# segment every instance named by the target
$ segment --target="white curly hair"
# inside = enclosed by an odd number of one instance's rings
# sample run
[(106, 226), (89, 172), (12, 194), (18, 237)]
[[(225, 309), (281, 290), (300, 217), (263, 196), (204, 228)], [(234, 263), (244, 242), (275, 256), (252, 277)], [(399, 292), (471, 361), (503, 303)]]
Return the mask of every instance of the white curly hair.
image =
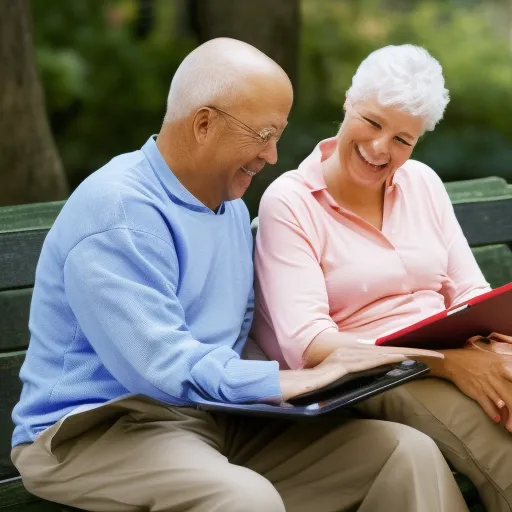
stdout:
[(432, 131), (443, 116), (449, 100), (449, 92), (446, 88), (441, 65), (425, 48), (408, 44), (396, 46), (392, 45), (381, 48), (371, 53), (359, 66), (352, 80), (351, 86), (347, 92), (347, 100), (354, 102), (369, 98), (375, 98), (381, 106), (395, 106), (402, 111), (425, 118), (425, 130)]

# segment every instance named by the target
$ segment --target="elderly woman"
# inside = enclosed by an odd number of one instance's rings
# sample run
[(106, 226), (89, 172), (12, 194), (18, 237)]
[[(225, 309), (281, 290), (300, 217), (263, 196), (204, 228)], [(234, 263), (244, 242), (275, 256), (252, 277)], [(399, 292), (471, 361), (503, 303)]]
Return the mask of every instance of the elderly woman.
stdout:
[[(440, 64), (423, 48), (405, 45), (385, 47), (372, 53), (359, 67), (345, 98), (345, 117), (336, 137), (322, 141), (298, 168), (281, 176), (266, 191), (261, 201), (255, 257), (256, 279), (256, 308), (252, 335), (269, 358), (278, 360), (282, 368), (314, 367), (333, 351), (354, 340), (373, 340), (489, 290), (458, 223), (441, 180), (431, 168), (409, 158), (419, 138), (440, 122), (449, 99)], [(434, 378), (415, 381), (365, 402), (360, 408), (369, 415), (410, 425), (432, 437), (455, 468), (472, 479), (489, 511), (512, 511), (512, 414), (512, 357), (479, 349), (477, 343), (470, 348), (445, 351), (445, 360), (429, 360)], [(498, 335), (498, 342), (506, 343), (509, 339)]]

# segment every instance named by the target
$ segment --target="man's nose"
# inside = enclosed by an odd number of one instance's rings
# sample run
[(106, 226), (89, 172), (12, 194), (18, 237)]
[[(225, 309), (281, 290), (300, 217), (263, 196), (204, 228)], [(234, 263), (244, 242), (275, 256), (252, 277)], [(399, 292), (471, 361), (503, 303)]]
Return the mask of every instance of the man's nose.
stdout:
[(270, 140), (266, 145), (264, 149), (260, 152), (259, 157), (265, 160), (268, 164), (272, 165), (276, 163), (278, 159), (277, 145), (275, 140)]

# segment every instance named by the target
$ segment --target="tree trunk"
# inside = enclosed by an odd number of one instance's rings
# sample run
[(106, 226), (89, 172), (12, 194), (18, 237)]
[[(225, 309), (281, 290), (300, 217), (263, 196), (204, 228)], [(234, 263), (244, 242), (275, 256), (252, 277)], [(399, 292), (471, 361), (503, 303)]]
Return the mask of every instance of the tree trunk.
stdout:
[(276, 61), (286, 71), (295, 88), (297, 84), (298, 72), (298, 58), (300, 23), (300, 0), (189, 0), (191, 19), (191, 24), (198, 36), (201, 43), (216, 37), (229, 37), (241, 40), (254, 46)]
[(65, 198), (69, 192), (63, 168), (49, 125), (44, 100), (44, 95), (36, 68), (32, 37), (32, 22), (28, 0), (0, 0), (0, 205), (8, 205), (56, 200)]

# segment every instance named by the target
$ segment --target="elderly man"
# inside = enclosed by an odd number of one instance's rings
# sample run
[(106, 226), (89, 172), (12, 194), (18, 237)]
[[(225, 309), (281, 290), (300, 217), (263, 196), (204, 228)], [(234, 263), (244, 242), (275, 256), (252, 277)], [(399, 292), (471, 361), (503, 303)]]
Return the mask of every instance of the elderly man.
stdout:
[(204, 398), (228, 402), (281, 401), (324, 385), (349, 372), (403, 359), (403, 355), (350, 346), (333, 354), (313, 370), (279, 371), (276, 361), (247, 361), (240, 358), (252, 317), (252, 242), (247, 209), (240, 199), (256, 173), (277, 160), (276, 143), (286, 124), (292, 101), (292, 87), (280, 66), (249, 45), (223, 38), (202, 45), (185, 59), (172, 80), (164, 123), (157, 139), (151, 137), (141, 150), (119, 156), (84, 181), (67, 202), (45, 241), (37, 270), (30, 321), (31, 342), (21, 374), (24, 385), (21, 398), (12, 414), (15, 422), (12, 457), (28, 490), (44, 498), (92, 511), (297, 511), (301, 510), (332, 511), (462, 511), (467, 509), (440, 452), (429, 438), (409, 427), (370, 420), (338, 420), (298, 423), (200, 412), (192, 406)]

